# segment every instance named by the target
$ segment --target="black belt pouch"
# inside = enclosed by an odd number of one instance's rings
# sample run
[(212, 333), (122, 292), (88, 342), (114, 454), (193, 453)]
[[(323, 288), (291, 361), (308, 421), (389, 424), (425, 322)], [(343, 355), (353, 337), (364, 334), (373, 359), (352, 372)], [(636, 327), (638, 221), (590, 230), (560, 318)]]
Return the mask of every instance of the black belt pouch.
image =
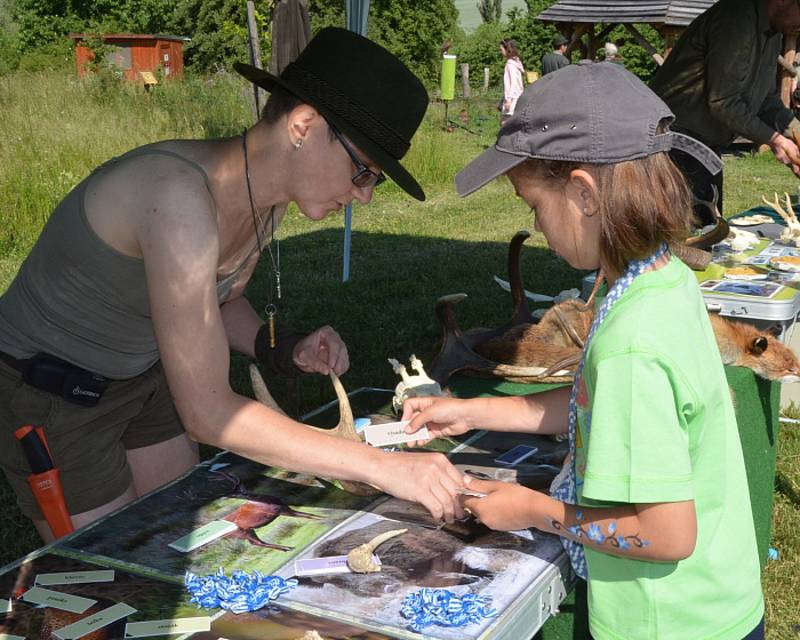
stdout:
[(59, 395), (69, 402), (84, 406), (96, 406), (111, 380), (49, 355), (45, 354), (37, 354), (29, 362), (23, 373), (23, 380), (28, 384), (36, 388)]

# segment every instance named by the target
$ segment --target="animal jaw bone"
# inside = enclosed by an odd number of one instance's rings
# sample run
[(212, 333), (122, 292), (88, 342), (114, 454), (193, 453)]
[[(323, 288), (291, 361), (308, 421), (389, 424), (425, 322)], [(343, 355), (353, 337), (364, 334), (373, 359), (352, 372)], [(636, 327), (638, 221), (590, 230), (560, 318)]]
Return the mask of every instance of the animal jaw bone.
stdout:
[(392, 402), (395, 412), (400, 413), (406, 399), (413, 397), (430, 396), (443, 396), (444, 394), (439, 383), (429, 377), (425, 371), (422, 362), (412, 353), (410, 360), (410, 367), (417, 375), (410, 375), (404, 366), (394, 358), (389, 358), (388, 362), (392, 365), (394, 372), (402, 378), (401, 382), (397, 384)]
[[(339, 403), (340, 419), (336, 427), (332, 429), (319, 428), (309, 425), (303, 425), (307, 428), (332, 436), (356, 442), (363, 443), (362, 438), (355, 429), (354, 418), (348, 396), (341, 382), (336, 374), (331, 371), (330, 375)], [(284, 416), (288, 416), (280, 407), (271, 395), (263, 378), (255, 365), (251, 364), (249, 368), (251, 382), (256, 400)], [(338, 480), (343, 489), (349, 493), (360, 496), (370, 496), (382, 494), (383, 491), (372, 485), (355, 481), (345, 480)]]
[(372, 557), (374, 552), (377, 547), (392, 538), (406, 533), (409, 529), (399, 529), (386, 532), (377, 536), (370, 541), (352, 549), (347, 556), (347, 564), (351, 571), (358, 573), (372, 573), (381, 571), (381, 566), (375, 563)]
[(774, 202), (769, 200), (762, 194), (762, 201), (768, 206), (778, 213), (787, 224), (787, 228), (781, 233), (780, 240), (786, 243), (791, 243), (800, 248), (800, 224), (794, 211), (789, 194), (785, 192), (786, 210), (781, 206), (778, 194), (774, 192)]

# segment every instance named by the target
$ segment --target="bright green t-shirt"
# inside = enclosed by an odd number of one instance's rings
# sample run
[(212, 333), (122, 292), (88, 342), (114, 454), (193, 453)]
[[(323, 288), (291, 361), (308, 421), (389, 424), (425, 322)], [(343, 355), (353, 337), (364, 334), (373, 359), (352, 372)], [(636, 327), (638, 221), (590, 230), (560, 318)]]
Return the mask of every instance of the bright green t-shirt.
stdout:
[[(578, 394), (578, 429), (576, 441), (576, 478), (579, 503), (588, 506), (694, 500), (697, 519), (697, 542), (693, 554), (683, 561), (663, 563), (629, 559), (598, 552), (594, 543), (587, 543), (590, 628), (596, 640), (617, 639), (689, 640), (701, 639), (740, 640), (758, 625), (764, 610), (756, 542), (742, 451), (730, 394), (717, 346), (696, 279), (683, 263), (674, 258), (663, 268), (640, 275), (615, 305), (591, 341), (584, 370), (585, 387)], [(631, 538), (619, 544), (637, 544)]]

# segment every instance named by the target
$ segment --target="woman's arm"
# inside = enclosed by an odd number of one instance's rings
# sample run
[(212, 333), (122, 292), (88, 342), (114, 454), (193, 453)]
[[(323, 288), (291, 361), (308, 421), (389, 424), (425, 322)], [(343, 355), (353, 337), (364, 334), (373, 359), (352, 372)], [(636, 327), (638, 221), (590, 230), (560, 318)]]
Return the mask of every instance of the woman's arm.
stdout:
[(612, 507), (585, 507), (565, 504), (546, 495), (515, 484), (468, 479), (468, 489), (486, 493), (488, 497), (466, 499), (463, 504), (488, 527), (501, 530), (516, 530), (532, 527), (576, 541), (591, 549), (613, 555), (662, 562), (675, 562), (689, 557), (694, 550), (697, 534), (696, 514), (693, 501), (623, 505)]

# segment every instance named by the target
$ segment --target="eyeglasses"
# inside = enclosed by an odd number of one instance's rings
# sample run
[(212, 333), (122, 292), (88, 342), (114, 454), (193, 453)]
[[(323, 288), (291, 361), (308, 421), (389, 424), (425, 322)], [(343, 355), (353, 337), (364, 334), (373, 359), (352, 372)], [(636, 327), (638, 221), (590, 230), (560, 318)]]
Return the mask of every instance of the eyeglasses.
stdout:
[(342, 135), (334, 126), (329, 123), (330, 128), (334, 135), (341, 144), (351, 159), (357, 170), (356, 174), (351, 179), (352, 183), (357, 187), (362, 188), (376, 187), (385, 181), (385, 177), (382, 172), (377, 174), (367, 167), (361, 159), (357, 156), (352, 148)]

